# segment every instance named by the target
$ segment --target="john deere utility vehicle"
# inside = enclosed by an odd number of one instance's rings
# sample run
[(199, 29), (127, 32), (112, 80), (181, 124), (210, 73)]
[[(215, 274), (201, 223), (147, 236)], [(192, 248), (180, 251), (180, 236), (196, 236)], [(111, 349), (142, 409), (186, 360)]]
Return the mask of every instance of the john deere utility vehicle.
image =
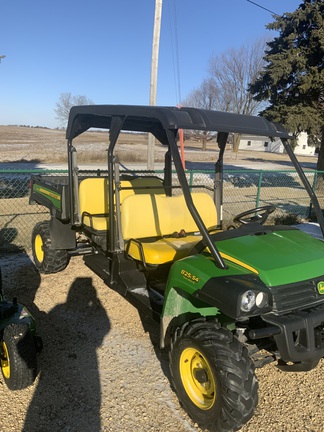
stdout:
[[(73, 255), (83, 255), (84, 263), (103, 279), (110, 288), (115, 290), (160, 323), (161, 347), (168, 349), (173, 386), (183, 407), (199, 426), (218, 431), (236, 431), (251, 418), (258, 400), (255, 369), (274, 361), (282, 371), (307, 371), (315, 367), (324, 355), (324, 243), (295, 228), (284, 226), (263, 225), (275, 207), (268, 205), (238, 214), (235, 218), (239, 228), (222, 231), (222, 172), (224, 151), (230, 132), (280, 139), (309, 194), (323, 233), (324, 221), (317, 200), (289, 144), (290, 135), (282, 127), (263, 118), (189, 108), (101, 105), (72, 107), (67, 129), (68, 177), (33, 176), (31, 184), (30, 201), (47, 206), (50, 211), (50, 220), (36, 224), (32, 237), (34, 261), (40, 272), (53, 273), (64, 269)], [(218, 159), (215, 165), (214, 189), (189, 187), (178, 149), (177, 140), (179, 128), (217, 133)], [(152, 133), (166, 149), (163, 178), (120, 172), (115, 157), (120, 131)], [(79, 171), (76, 158), (77, 150), (73, 144), (74, 138), (91, 128), (109, 129), (108, 157), (106, 174), (101, 172), (86, 176)]]
[(36, 326), (33, 318), (26, 307), (18, 303), (16, 298), (11, 301), (6, 300), (3, 294), (2, 289), (1, 268), (0, 270), (0, 364), (3, 377), (9, 389), (14, 390), (20, 390), (32, 384), (36, 378), (37, 372), (37, 353), (42, 349), (42, 341), (40, 337), (36, 335)]

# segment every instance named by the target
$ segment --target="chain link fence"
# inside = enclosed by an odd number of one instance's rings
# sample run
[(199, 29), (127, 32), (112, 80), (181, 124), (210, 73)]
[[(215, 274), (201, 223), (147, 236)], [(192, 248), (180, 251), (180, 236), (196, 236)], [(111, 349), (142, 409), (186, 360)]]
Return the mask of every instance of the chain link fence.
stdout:
[[(310, 199), (298, 175), (295, 171), (277, 171), (233, 170), (224, 172), (223, 181), (223, 219), (224, 225), (230, 224), (234, 216), (239, 213), (255, 208), (271, 204), (276, 206), (277, 210), (273, 213), (269, 219), (272, 223), (277, 220), (282, 220), (288, 216), (292, 216), (291, 219), (310, 219), (314, 217)], [(324, 208), (324, 190), (316, 187), (319, 172), (313, 171), (306, 171), (305, 174), (312, 187), (316, 192), (321, 208)]]
[[(223, 177), (223, 224), (225, 228), (232, 223), (233, 217), (237, 214), (250, 209), (270, 204), (274, 204), (278, 209), (271, 215), (272, 219), (291, 215), (297, 218), (307, 219), (313, 216), (309, 198), (296, 172), (292, 171), (259, 171), (242, 169), (225, 171)], [(37, 204), (29, 205), (29, 191), (30, 175), (43, 173), (47, 176), (67, 176), (67, 171), (59, 170), (54, 171), (42, 170), (26, 171), (0, 170), (0, 249), (7, 249), (11, 247), (29, 249), (31, 245), (31, 232), (36, 223), (50, 217), (48, 209)], [(209, 170), (187, 170), (186, 175), (191, 191), (206, 191), (212, 195), (214, 186), (214, 173)], [(316, 171), (306, 171), (306, 176), (316, 192), (321, 208), (324, 208), (324, 188), (315, 187), (320, 173)], [(163, 178), (163, 171), (150, 172), (146, 171), (120, 171), (132, 175), (136, 174), (147, 175), (154, 175)], [(108, 175), (103, 171), (81, 171), (80, 176), (99, 175)], [(176, 195), (181, 192), (179, 188), (175, 188), (172, 194)], [(174, 184), (177, 185), (177, 177), (174, 173)]]

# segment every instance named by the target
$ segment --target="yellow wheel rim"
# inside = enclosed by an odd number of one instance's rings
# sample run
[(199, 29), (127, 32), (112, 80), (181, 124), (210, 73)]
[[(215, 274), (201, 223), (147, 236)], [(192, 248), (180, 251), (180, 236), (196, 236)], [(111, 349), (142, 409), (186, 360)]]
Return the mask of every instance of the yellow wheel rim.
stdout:
[(216, 387), (213, 373), (208, 362), (202, 353), (195, 348), (186, 348), (182, 353), (180, 357), (180, 374), (182, 382), (187, 394), (193, 403), (202, 410), (208, 410), (214, 405), (216, 398)]
[(8, 350), (6, 345), (5, 342), (2, 342), (2, 350), (1, 365), (1, 369), (3, 374), (6, 379), (9, 379), (10, 377), (10, 363)]
[(34, 244), (36, 259), (37, 257), (38, 262), (42, 263), (44, 258), (43, 243), (42, 237), (38, 234), (37, 234), (35, 238)]

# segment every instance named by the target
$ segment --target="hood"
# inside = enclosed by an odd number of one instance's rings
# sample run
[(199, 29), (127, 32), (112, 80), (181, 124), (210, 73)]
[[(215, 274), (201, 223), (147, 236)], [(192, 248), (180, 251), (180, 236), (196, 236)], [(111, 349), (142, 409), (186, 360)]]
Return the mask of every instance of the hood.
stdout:
[(297, 230), (275, 231), (275, 229), (270, 232), (255, 233), (217, 242), (217, 246), (223, 256), (226, 260), (238, 263), (243, 267), (259, 274), (260, 279), (268, 286), (273, 286), (291, 283), (318, 277), (324, 274), (324, 242), (313, 237), (301, 231)]

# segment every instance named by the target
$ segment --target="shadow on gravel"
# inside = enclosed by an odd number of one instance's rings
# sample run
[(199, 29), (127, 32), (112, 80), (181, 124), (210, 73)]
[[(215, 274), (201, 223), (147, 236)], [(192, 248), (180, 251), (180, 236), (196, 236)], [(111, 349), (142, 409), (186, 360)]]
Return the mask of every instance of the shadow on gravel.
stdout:
[(168, 353), (166, 349), (160, 349), (160, 328), (158, 324), (142, 312), (138, 311), (144, 331), (149, 335), (155, 354), (161, 365), (161, 369), (163, 373), (169, 381), (171, 387), (171, 376), (169, 366), (169, 362)]
[(66, 303), (55, 306), (49, 313), (42, 317), (41, 325), (44, 348), (40, 360), (41, 372), (34, 395), (27, 412), (23, 432), (45, 431), (58, 432), (99, 432), (101, 428), (100, 417), (101, 391), (96, 350), (101, 344), (103, 339), (110, 329), (110, 321), (98, 298), (91, 277), (79, 277), (71, 284)]
[(41, 318), (43, 313), (38, 309), (34, 302), (36, 294), (40, 284), (40, 275), (24, 248), (23, 248), (11, 243), (15, 238), (17, 234), (17, 230), (14, 228), (9, 228), (3, 227), (0, 231), (0, 261), (2, 272), (3, 289), (6, 297), (10, 300), (17, 296), (17, 301), (27, 307), (34, 317), (36, 322)]

